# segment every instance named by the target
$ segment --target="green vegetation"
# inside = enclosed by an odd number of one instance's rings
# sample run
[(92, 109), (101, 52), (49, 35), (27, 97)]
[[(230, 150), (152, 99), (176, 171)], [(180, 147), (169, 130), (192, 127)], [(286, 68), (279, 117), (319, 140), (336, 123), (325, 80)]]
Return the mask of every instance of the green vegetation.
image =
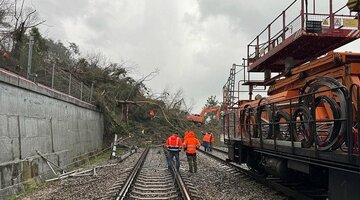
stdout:
[[(149, 74), (138, 80), (129, 76), (129, 71), (134, 65), (125, 61), (118, 63), (112, 62), (105, 56), (100, 53), (84, 55), (80, 53), (80, 47), (72, 42), (65, 43), (46, 38), (42, 35), (37, 26), (43, 22), (34, 8), (27, 8), (23, 6), (23, 1), (3, 0), (0, 4), (0, 30), (5, 30), (0, 33), (0, 66), (23, 76), (27, 76), (28, 55), (29, 47), (29, 35), (33, 36), (34, 40), (32, 56), (32, 70), (29, 77), (36, 82), (51, 86), (53, 65), (55, 70), (54, 88), (82, 99), (96, 105), (104, 114), (105, 140), (107, 145), (111, 142), (115, 133), (123, 138), (127, 138), (126, 142), (139, 144), (146, 143), (161, 144), (169, 133), (176, 131), (182, 134), (187, 129), (196, 129), (193, 125), (185, 120), (187, 109), (180, 89), (175, 95), (165, 90), (162, 94), (155, 96), (145, 84), (159, 73), (156, 69)], [(206, 104), (213, 105), (218, 103), (212, 95)], [(154, 116), (148, 115), (151, 110), (155, 112)], [(84, 92), (79, 91), (82, 82)], [(71, 83), (69, 88), (70, 73), (71, 75)], [(134, 103), (126, 103), (122, 101), (130, 101)], [(93, 84), (93, 91), (90, 91)]]
[(46, 183), (44, 182), (42, 182), (37, 179), (31, 178), (33, 179), (26, 180), (24, 183), (25, 188), (25, 192), (17, 196), (13, 196), (8, 199), (11, 200), (17, 200), (22, 199), (26, 196), (35, 192), (41, 189), (46, 187)]

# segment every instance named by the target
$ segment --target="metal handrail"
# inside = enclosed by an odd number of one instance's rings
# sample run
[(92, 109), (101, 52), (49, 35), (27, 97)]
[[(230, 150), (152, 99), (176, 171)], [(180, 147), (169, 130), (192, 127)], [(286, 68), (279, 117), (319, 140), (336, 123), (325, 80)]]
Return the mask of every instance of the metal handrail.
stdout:
[[(249, 59), (257, 59), (262, 57), (260, 53), (260, 49), (264, 49), (264, 51), (268, 50), (269, 51), (272, 45), (277, 46), (283, 42), (286, 38), (286, 33), (296, 20), (300, 19), (301, 26), (297, 29), (293, 31), (293, 35), (297, 31), (305, 28), (305, 23), (308, 19), (309, 16), (328, 16), (324, 19), (330, 19), (330, 25), (329, 25), (331, 29), (335, 29), (334, 25), (334, 21), (335, 17), (355, 17), (355, 15), (349, 14), (350, 15), (342, 14), (336, 14), (343, 10), (347, 5), (343, 6), (334, 12), (330, 9), (330, 13), (310, 13), (304, 10), (303, 6), (303, 0), (302, 1), (302, 9), (300, 14), (295, 17), (290, 23), (286, 23), (286, 13), (288, 12), (289, 8), (293, 6), (297, 0), (295, 0), (284, 10), (271, 22), (248, 44), (248, 50), (247, 55), (248, 65), (250, 64)], [(274, 26), (272, 25), (282, 17), (282, 27), (280, 31), (276, 32), (276, 34), (271, 34), (271, 28)], [(273, 44), (273, 41), (275, 41), (279, 38), (282, 38), (282, 41), (277, 44)], [(260, 39), (263, 35), (264, 39), (260, 41)], [(268, 34), (267, 38), (264, 34)], [(255, 49), (253, 52), (253, 47)], [(332, 2), (329, 3), (332, 4)], [(360, 19), (357, 20), (360, 21)]]
[[(251, 107), (251, 109), (256, 110), (262, 106), (271, 106), (273, 109), (273, 114), (275, 110), (275, 105), (278, 103), (283, 103), (282, 105), (283, 109), (290, 109), (290, 115), (293, 116), (293, 109), (303, 104), (300, 102), (299, 104), (299, 99), (306, 97), (311, 97), (310, 101), (314, 103), (315, 95), (331, 91), (340, 90), (345, 90), (345, 96), (351, 95), (345, 86), (337, 86), (339, 87), (330, 88), (325, 90), (317, 91), (288, 98), (271, 102), (266, 102), (260, 103), (256, 106)], [(303, 120), (301, 121), (295, 121), (291, 120), (286, 122), (288, 123), (274, 122), (272, 121), (268, 123), (265, 123), (265, 125), (269, 125), (269, 128), (274, 128), (274, 125), (281, 124), (289, 124), (290, 131), (289, 134), (291, 138), (292, 148), (294, 150), (294, 140), (292, 132), (292, 125), (299, 123), (309, 123), (315, 126), (317, 122), (332, 122), (341, 121), (343, 122), (348, 120), (346, 119), (351, 117), (346, 115), (345, 118), (341, 118), (326, 120), (316, 120), (315, 115), (315, 111), (313, 107), (310, 114), (312, 117), (312, 119)], [(239, 117), (239, 130), (235, 134), (239, 135), (242, 137), (244, 133), (244, 129), (247, 124), (244, 124), (244, 121), (240, 121)], [(259, 126), (259, 122), (253, 122), (255, 123), (250, 122), (250, 126), (252, 127), (256, 126), (258, 128), (254, 128), (253, 131), (258, 131)], [(249, 108), (250, 107), (245, 105), (239, 108), (237, 108), (239, 113)], [(261, 147), (263, 143), (262, 138), (262, 130), (256, 138), (260, 138)], [(346, 136), (350, 138), (349, 143), (352, 144), (351, 133), (348, 133)], [(278, 138), (274, 137), (274, 148), (276, 151), (276, 142)], [(246, 137), (248, 135), (250, 142), (253, 135), (249, 134), (245, 134)], [(287, 106), (282, 102), (289, 102)], [(230, 126), (229, 121), (228, 124), (225, 123), (226, 126)], [(353, 109), (351, 108), (341, 108), (344, 109)], [(360, 136), (358, 139), (360, 145)], [(360, 109), (360, 102), (358, 106)], [(315, 146), (315, 150), (317, 150), (316, 145)], [(312, 127), (315, 128), (315, 132), (317, 127)], [(358, 96), (358, 102), (360, 99)], [(346, 107), (352, 107), (351, 105)], [(353, 86), (349, 88), (356, 87)], [(293, 102), (296, 101), (296, 103)]]

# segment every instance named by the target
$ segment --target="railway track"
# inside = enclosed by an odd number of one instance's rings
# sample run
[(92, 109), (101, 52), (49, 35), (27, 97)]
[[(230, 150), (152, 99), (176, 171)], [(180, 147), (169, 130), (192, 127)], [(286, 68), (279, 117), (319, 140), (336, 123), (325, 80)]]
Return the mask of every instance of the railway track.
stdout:
[(217, 147), (212, 147), (212, 149), (216, 151), (227, 155), (228, 153), (229, 152), (225, 150)]
[(254, 179), (258, 182), (268, 186), (274, 189), (279, 192), (280, 192), (293, 199), (310, 200), (314, 199), (319, 200), (323, 200), (327, 199), (327, 195), (325, 191), (320, 188), (315, 188), (311, 186), (304, 182), (287, 182), (275, 177), (267, 176), (260, 175), (252, 171), (246, 166), (233, 163), (226, 161), (227, 152), (221, 149), (217, 148), (213, 148), (213, 152), (206, 152), (200, 149), (199, 151), (208, 156), (220, 162), (224, 165), (229, 166), (231, 169), (224, 167), (224, 170), (229, 171), (232, 173), (239, 173), (250, 177)]
[(137, 199), (150, 200), (172, 199), (176, 200), (181, 199), (187, 200), (192, 199), (200, 199), (195, 188), (193, 186), (190, 180), (184, 178), (173, 168), (171, 172), (168, 170), (166, 160), (166, 152), (161, 148), (146, 148), (140, 158), (132, 169), (126, 170), (119, 180), (110, 188), (109, 193), (104, 199), (114, 199), (118, 200), (127, 199)]

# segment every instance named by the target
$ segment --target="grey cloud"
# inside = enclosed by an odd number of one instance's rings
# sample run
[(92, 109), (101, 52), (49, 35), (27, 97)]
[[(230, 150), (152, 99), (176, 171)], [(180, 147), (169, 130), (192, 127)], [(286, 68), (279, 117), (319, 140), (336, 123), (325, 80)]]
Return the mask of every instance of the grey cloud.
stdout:
[[(224, 0), (220, 1), (214, 0), (197, 0), (199, 6), (199, 10), (203, 20), (208, 20), (213, 17), (218, 17), (222, 16), (228, 18), (232, 24), (232, 28), (237, 31), (246, 31), (254, 34), (264, 27), (270, 22), (268, 14), (269, 13), (273, 12), (273, 10), (269, 11), (270, 10), (263, 9), (262, 3), (267, 4), (262, 1), (250, 1), (228, 0)], [(272, 13), (272, 17), (278, 14)]]
[(257, 0), (196, 0), (179, 0), (175, 1), (163, 0), (61, 0), (33, 0), (34, 6), (38, 9), (40, 14), (50, 26), (41, 28), (48, 31), (50, 37), (56, 40), (71, 41), (79, 44), (82, 52), (100, 51), (114, 62), (125, 60), (138, 64), (138, 70), (136, 74), (146, 75), (156, 68), (160, 69), (160, 74), (152, 80), (146, 83), (155, 92), (160, 92), (167, 86), (176, 90), (182, 87), (187, 98), (193, 98), (196, 102), (194, 112), (199, 112), (209, 96), (216, 95), (221, 100), (221, 89), (229, 75), (229, 69), (232, 63), (241, 63), (246, 51), (246, 45), (275, 17), (293, 0), (275, 0), (271, 1)]
[(56, 0), (33, 0), (31, 4), (36, 8), (38, 8), (41, 12), (41, 14), (46, 14), (47, 18), (73, 18), (79, 15), (82, 15), (83, 13), (88, 11), (88, 7), (89, 5), (87, 0), (60, 0), (62, 1)]

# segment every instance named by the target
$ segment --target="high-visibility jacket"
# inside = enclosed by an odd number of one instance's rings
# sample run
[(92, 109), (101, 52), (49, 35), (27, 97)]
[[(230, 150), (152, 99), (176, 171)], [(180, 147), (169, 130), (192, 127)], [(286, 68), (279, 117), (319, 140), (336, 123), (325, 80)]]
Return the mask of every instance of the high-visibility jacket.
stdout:
[(194, 132), (190, 131), (192, 132), (189, 132), (187, 137), (185, 141), (184, 142), (184, 148), (186, 149), (186, 153), (189, 154), (196, 154), (196, 149), (200, 147), (200, 143), (198, 139), (195, 136)]
[(189, 135), (190, 131), (186, 131), (184, 135), (184, 143), (185, 141)]
[(172, 134), (166, 141), (166, 146), (169, 151), (180, 151), (182, 147), (182, 141), (180, 137), (176, 134)]
[(208, 142), (209, 144), (211, 140), (210, 136), (211, 135), (207, 133), (203, 136), (203, 140), (202, 138), (203, 142)]
[(214, 139), (214, 134), (211, 132), (206, 133), (210, 135), (209, 138), (210, 136), (210, 142), (214, 143), (212, 142), (216, 141)]

